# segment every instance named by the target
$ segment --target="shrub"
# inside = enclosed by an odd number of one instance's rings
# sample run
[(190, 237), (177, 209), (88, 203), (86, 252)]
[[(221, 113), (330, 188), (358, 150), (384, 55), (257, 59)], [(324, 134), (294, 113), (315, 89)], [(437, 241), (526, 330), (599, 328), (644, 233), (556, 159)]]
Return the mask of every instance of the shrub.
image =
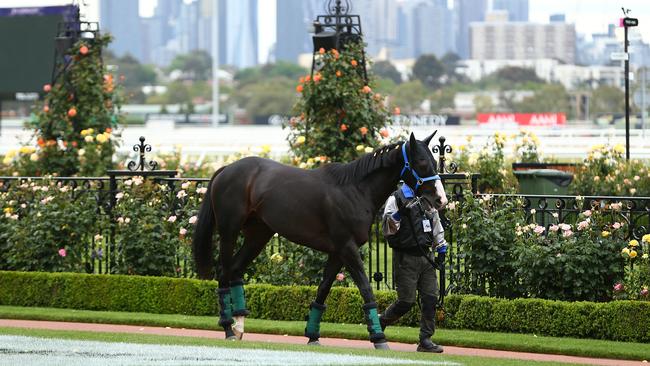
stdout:
[[(218, 316), (217, 282), (202, 280), (113, 275), (93, 275), (64, 273), (0, 272), (0, 305), (35, 306), (95, 310)], [(606, 303), (582, 302), (567, 302), (538, 299), (518, 299), (510, 300), (464, 295), (446, 296), (446, 315), (442, 327), (505, 332), (528, 333), (560, 337), (592, 338), (631, 342), (650, 342), (650, 334), (646, 325), (650, 323), (650, 302), (630, 301), (614, 301)], [(296, 286), (246, 285), (245, 290), (251, 316), (259, 319), (280, 320), (302, 320), (308, 311), (308, 307), (316, 293), (316, 287)], [(335, 287), (326, 301), (328, 307), (322, 319), (327, 322), (360, 324), (364, 323), (361, 296), (356, 288)], [(380, 311), (386, 308), (396, 297), (394, 291), (375, 291)], [(401, 321), (401, 325), (418, 326), (419, 318), (418, 310), (415, 306)]]

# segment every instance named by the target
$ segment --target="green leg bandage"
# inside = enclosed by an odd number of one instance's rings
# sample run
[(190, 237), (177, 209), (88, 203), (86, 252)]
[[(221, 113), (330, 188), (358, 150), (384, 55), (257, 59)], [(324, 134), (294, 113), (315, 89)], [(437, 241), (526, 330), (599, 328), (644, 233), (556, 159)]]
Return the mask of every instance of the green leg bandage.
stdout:
[(244, 289), (243, 285), (243, 281), (239, 281), (235, 282), (231, 282), (232, 309), (233, 310), (232, 315), (235, 316), (245, 316), (249, 315), (249, 311), (246, 308), (246, 303)]
[(385, 336), (381, 328), (377, 308), (377, 304), (373, 302), (373, 303), (364, 304), (363, 308), (365, 314), (368, 327), (368, 331), (370, 335), (370, 340), (374, 343), (380, 342), (385, 342)]
[(310, 310), (309, 314), (307, 318), (307, 326), (305, 329), (305, 336), (311, 339), (316, 339), (320, 338), (320, 324), (322, 317), (323, 313), (327, 306), (313, 302), (312, 302), (310, 306)]
[(225, 328), (233, 324), (233, 320), (232, 316), (233, 314), (232, 310), (231, 297), (231, 292), (230, 288), (219, 288), (218, 291), (220, 307), (220, 316), (219, 325)]

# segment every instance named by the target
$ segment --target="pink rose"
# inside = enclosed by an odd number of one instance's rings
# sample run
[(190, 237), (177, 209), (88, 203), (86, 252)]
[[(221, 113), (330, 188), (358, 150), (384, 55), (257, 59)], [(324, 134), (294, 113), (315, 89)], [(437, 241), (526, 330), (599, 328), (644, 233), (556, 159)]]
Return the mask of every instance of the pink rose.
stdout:
[(622, 283), (618, 283), (616, 284), (615, 284), (613, 288), (614, 288), (614, 291), (619, 292), (623, 290), (623, 285)]
[(345, 275), (342, 273), (338, 273), (336, 277), (336, 280), (339, 281), (343, 281), (345, 279)]
[(62, 248), (58, 250), (58, 254), (62, 257), (66, 257), (67, 253), (65, 248)]

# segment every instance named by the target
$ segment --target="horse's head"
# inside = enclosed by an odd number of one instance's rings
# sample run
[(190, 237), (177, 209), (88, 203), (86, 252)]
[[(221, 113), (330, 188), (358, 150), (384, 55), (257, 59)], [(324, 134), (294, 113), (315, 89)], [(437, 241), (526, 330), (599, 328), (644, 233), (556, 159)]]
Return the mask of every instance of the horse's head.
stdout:
[(424, 198), (429, 204), (439, 210), (443, 208), (447, 203), (447, 198), (441, 181), (438, 175), (437, 162), (433, 155), (429, 145), (436, 132), (421, 141), (417, 140), (412, 132), (409, 140), (403, 147), (403, 152), (405, 164), (401, 174), (403, 181), (412, 188), (417, 196)]

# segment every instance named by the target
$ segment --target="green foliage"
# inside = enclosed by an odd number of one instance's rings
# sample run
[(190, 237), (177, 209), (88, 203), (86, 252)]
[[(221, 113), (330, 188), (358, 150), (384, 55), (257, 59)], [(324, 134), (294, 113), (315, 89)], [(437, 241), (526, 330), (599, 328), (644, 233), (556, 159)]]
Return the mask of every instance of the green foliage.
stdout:
[[(556, 222), (549, 227), (545, 236), (545, 226), (539, 226), (534, 223), (517, 227), (513, 253), (515, 257), (513, 264), (517, 269), (516, 274), (527, 294), (533, 297), (572, 301), (602, 301), (611, 299), (612, 287), (623, 276), (624, 262), (620, 254), (620, 248), (623, 241), (624, 229), (608, 228), (609, 216), (608, 210), (594, 210), (585, 211), (579, 215), (578, 222), (574, 225)], [(611, 230), (603, 233), (604, 228)], [(530, 212), (534, 218), (536, 212)]]
[(93, 213), (97, 206), (92, 196), (80, 193), (82, 187), (74, 188), (49, 181), (43, 183), (25, 182), (12, 190), (12, 194), (5, 192), (0, 193), (0, 206), (3, 210), (0, 219), (0, 269), (7, 270), (36, 271), (83, 271), (88, 269), (82, 267), (82, 262), (86, 253), (84, 244), (90, 241), (105, 222), (94, 217)]
[(536, 74), (534, 69), (527, 68), (515, 66), (507, 66), (500, 69), (495, 72), (495, 76), (499, 79), (504, 80), (513, 84), (530, 82), (537, 83), (544, 83)]
[(321, 49), (315, 59), (318, 70), (312, 75), (301, 78), (296, 90), (301, 95), (294, 109), (297, 116), (289, 121), (289, 132), (288, 139), (295, 163), (309, 166), (325, 162), (348, 162), (355, 159), (361, 153), (369, 152), (380, 145), (382, 134), (387, 137), (387, 131), (381, 129), (392, 122), (386, 108), (384, 98), (381, 94), (373, 92), (374, 79), (369, 69), (367, 85), (364, 78), (362, 44), (347, 44), (342, 51)]
[(412, 74), (412, 80), (419, 80), (424, 85), (432, 89), (439, 87), (441, 84), (441, 79), (445, 72), (445, 65), (438, 60), (436, 56), (432, 54), (426, 54), (419, 56), (413, 67)]
[(457, 250), (452, 255), (462, 256), (465, 265), (465, 269), (461, 287), (468, 293), (511, 298), (521, 296), (522, 292), (515, 274), (517, 270), (516, 257), (512, 250), (512, 244), (515, 239), (515, 226), (524, 221), (523, 214), (519, 209), (521, 202), (486, 196), (478, 198), (468, 193), (461, 202), (451, 202), (447, 209), (447, 216), (451, 221), (455, 235)]
[(605, 85), (601, 85), (592, 92), (591, 98), (589, 104), (590, 113), (597, 115), (597, 114), (610, 113), (620, 113), (625, 110), (625, 104), (624, 93), (619, 87)]
[(189, 79), (196, 80), (206, 80), (211, 77), (212, 65), (211, 55), (206, 50), (196, 50), (186, 54), (180, 54), (175, 57), (168, 68), (170, 70), (181, 70)]
[(262, 67), (246, 68), (238, 71), (234, 76), (234, 80), (238, 82), (240, 87), (250, 84), (252, 84), (269, 79), (284, 78), (282, 79), (296, 80), (305, 74), (306, 70), (298, 65), (285, 61), (279, 61), (275, 63), (263, 65)]
[(535, 91), (534, 95), (529, 97), (524, 98), (521, 102), (514, 103), (513, 112), (528, 113), (553, 112), (564, 113), (569, 116), (572, 111), (569, 102), (569, 97), (568, 93), (562, 84), (544, 84), (540, 89)]
[(594, 146), (575, 173), (574, 179), (570, 186), (570, 190), (575, 194), (582, 195), (631, 196), (650, 196), (650, 170), (646, 163), (636, 160), (627, 161), (624, 156), (625, 150), (623, 145), (619, 144), (614, 146), (608, 145), (598, 145)]
[(231, 98), (239, 107), (243, 108), (250, 117), (259, 116), (265, 116), (273, 114), (290, 115), (295, 99), (295, 94), (292, 88), (294, 84), (292, 80), (284, 77), (275, 77), (277, 78), (264, 79), (255, 83), (248, 83), (238, 88), (232, 93)]
[[(29, 273), (0, 271), (0, 305), (53, 307), (78, 309), (156, 313), (163, 314), (210, 315), (217, 316), (219, 312), (216, 293), (217, 282), (186, 279), (109, 275), (89, 275), (62, 273)], [(650, 342), (647, 326), (650, 321), (650, 302), (628, 301), (615, 301), (607, 303), (553, 301), (537, 299), (523, 299), (507, 300), (474, 296), (446, 296), (446, 316), (441, 325), (448, 328), (524, 333), (553, 336), (604, 339), (632, 342)], [(301, 320), (307, 314), (308, 308), (316, 293), (316, 287), (294, 286), (246, 285), (245, 289), (248, 307), (253, 318), (275, 320)], [(327, 322), (359, 324), (364, 323), (361, 296), (356, 288), (335, 287), (327, 300), (323, 321)], [(394, 291), (374, 291), (380, 312), (396, 299)], [(416, 306), (400, 321), (402, 325), (417, 326), (419, 317)]]
[(526, 163), (537, 163), (543, 161), (538, 151), (538, 146), (540, 143), (539, 138), (531, 131), (521, 129), (515, 137), (515, 147), (514, 145), (515, 158), (517, 162)]
[(629, 241), (627, 245), (621, 249), (621, 255), (624, 259), (626, 263), (624, 276), (622, 281), (614, 285), (614, 299), (644, 300), (650, 300), (650, 260), (649, 256), (650, 252), (650, 234), (645, 234), (640, 242), (634, 239)]
[(399, 106), (405, 112), (415, 112), (419, 110), (422, 103), (426, 97), (427, 91), (422, 82), (418, 80), (406, 82), (395, 87), (391, 94), (394, 103)]
[(374, 63), (372, 67), (373, 72), (379, 77), (391, 80), (396, 84), (400, 84), (402, 82), (402, 78), (400, 73), (390, 61), (379, 61)]
[[(29, 158), (34, 164), (30, 164), (27, 172), (21, 170), (27, 166), (24, 161), (16, 163), (19, 174), (32, 173), (39, 175), (53, 174), (63, 176), (69, 176), (90, 171), (101, 174), (112, 167), (112, 155), (119, 141), (110, 134), (120, 120), (119, 110), (122, 100), (119, 90), (113, 80), (113, 75), (107, 72), (102, 60), (102, 51), (111, 40), (110, 36), (105, 35), (91, 41), (82, 40), (76, 43), (65, 55), (71, 59), (70, 64), (52, 86), (48, 85), (44, 86), (46, 93), (43, 109), (35, 111), (28, 125), (35, 130), (34, 136), (38, 146)], [(79, 152), (90, 139), (104, 141), (90, 160), (87, 156), (85, 163), (80, 161)], [(82, 131), (93, 130), (92, 134), (83, 135)]]
[(185, 182), (181, 184), (181, 189), (177, 192), (167, 185), (158, 184), (150, 180), (145, 180), (139, 177), (123, 181), (123, 191), (116, 195), (117, 203), (114, 209), (115, 225), (115, 243), (118, 250), (117, 263), (112, 269), (114, 273), (162, 276), (184, 276), (193, 269), (189, 268), (191, 255), (191, 239), (198, 209), (206, 189), (199, 187), (195, 183)]

